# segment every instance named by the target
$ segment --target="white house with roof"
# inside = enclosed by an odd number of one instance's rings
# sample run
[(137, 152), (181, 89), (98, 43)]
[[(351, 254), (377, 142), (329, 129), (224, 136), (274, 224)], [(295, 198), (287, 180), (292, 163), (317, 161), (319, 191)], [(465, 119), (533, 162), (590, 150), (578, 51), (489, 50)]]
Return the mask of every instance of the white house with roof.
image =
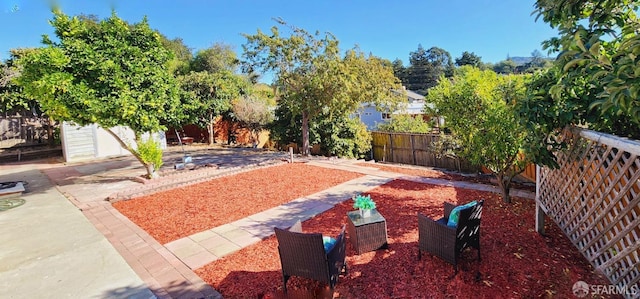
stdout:
[(410, 90), (403, 89), (402, 93), (406, 94), (407, 100), (405, 103), (401, 103), (398, 109), (394, 111), (377, 111), (375, 105), (368, 103), (363, 103), (358, 111), (356, 115), (367, 127), (368, 130), (376, 130), (379, 124), (387, 122), (394, 117), (392, 115), (403, 114), (408, 114), (414, 116), (419, 116), (424, 117), (424, 113), (423, 111), (426, 104), (433, 109), (432, 103), (426, 103), (424, 96)]

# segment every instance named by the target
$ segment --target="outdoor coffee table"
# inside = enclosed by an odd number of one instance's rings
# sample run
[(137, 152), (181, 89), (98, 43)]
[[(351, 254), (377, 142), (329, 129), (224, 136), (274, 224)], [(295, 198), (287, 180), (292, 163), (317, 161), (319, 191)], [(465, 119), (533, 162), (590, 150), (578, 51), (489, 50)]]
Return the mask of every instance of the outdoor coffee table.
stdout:
[(349, 238), (357, 253), (358, 254), (382, 248), (387, 248), (387, 230), (385, 218), (374, 208), (371, 212), (371, 216), (363, 218), (358, 211), (351, 211), (347, 213), (348, 219), (347, 230)]

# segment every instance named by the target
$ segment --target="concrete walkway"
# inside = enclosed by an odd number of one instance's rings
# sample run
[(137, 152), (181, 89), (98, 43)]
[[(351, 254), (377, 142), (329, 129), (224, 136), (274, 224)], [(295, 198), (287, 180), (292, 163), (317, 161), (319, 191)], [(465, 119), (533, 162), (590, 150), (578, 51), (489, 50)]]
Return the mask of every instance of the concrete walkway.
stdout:
[(0, 288), (3, 298), (155, 298), (145, 282), (131, 268), (119, 253), (79, 210), (54, 188), (48, 179), (39, 169), (43, 165), (29, 164), (0, 166), (0, 181), (27, 181), (26, 192), (20, 197), (26, 201), (24, 205), (0, 212)]
[[(356, 165), (350, 160), (317, 158), (307, 161), (312, 165), (358, 172), (365, 176), (225, 225), (217, 227), (162, 245), (111, 206), (105, 199), (122, 199), (254, 169), (260, 167), (285, 163), (286, 154), (279, 153), (257, 154), (248, 150), (227, 155), (216, 153), (216, 157), (193, 155), (203, 165), (214, 165), (218, 167), (176, 172), (147, 184), (135, 180), (145, 172), (133, 158), (123, 158), (83, 164), (20, 165), (20, 169), (9, 175), (4, 175), (5, 169), (14, 168), (3, 166), (0, 181), (24, 180), (29, 183), (25, 206), (0, 213), (0, 244), (12, 244), (11, 248), (0, 247), (0, 284), (6, 290), (16, 290), (9, 298), (24, 298), (23, 294), (40, 295), (49, 294), (54, 297), (112, 298), (221, 298), (220, 294), (200, 279), (193, 271), (217, 259), (270, 236), (274, 227), (287, 227), (297, 220), (306, 220), (359, 193), (365, 192), (394, 179), (399, 178), (426, 183), (497, 192), (495, 187), (486, 185), (409, 176)], [(514, 190), (512, 196), (532, 198), (532, 193)], [(29, 210), (54, 198), (56, 209), (46, 206)], [(53, 188), (38, 169), (42, 170), (57, 187)], [(55, 257), (52, 261), (41, 262), (42, 256)], [(166, 157), (173, 160), (183, 154), (179, 153)]]

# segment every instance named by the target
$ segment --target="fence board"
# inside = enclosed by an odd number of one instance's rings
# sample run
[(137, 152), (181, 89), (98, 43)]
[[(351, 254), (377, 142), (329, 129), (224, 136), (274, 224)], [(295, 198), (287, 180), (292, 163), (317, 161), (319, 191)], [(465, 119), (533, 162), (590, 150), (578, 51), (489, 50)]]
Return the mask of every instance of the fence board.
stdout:
[(521, 174), (522, 177), (530, 181), (531, 182), (536, 182), (536, 165), (532, 163), (529, 163), (525, 168), (524, 172), (522, 173)]
[(640, 142), (588, 130), (573, 129), (565, 131), (565, 139), (569, 144), (569, 149), (557, 153), (560, 169), (541, 168), (539, 173), (536, 202), (558, 225), (572, 242), (592, 265), (606, 276), (617, 289), (637, 291), (623, 294), (628, 298), (640, 298), (640, 197)]
[(423, 134), (411, 133), (377, 132), (372, 132), (372, 155), (374, 160), (379, 161), (398, 163), (441, 168), (458, 171), (469, 172), (476, 172), (480, 169), (467, 162), (454, 157), (439, 157), (433, 150), (432, 144), (439, 139), (439, 135), (430, 133)]
[(17, 145), (21, 146), (42, 144), (43, 143), (47, 143), (48, 138), (46, 126), (49, 125), (48, 119), (35, 117), (21, 116), (0, 116), (0, 148), (9, 148)]

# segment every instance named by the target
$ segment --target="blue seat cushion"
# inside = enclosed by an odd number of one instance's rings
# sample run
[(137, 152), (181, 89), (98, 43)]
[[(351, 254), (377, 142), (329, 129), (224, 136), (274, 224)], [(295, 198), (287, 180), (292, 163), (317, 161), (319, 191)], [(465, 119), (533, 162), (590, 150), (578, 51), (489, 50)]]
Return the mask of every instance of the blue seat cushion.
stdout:
[(335, 245), (337, 241), (335, 238), (326, 236), (323, 236), (323, 243), (325, 251), (326, 252), (328, 253)]
[(478, 201), (473, 201), (466, 204), (458, 206), (455, 207), (451, 212), (448, 219), (447, 226), (452, 227), (457, 227), (457, 226), (459, 219), (460, 211), (464, 209), (470, 208), (476, 205)]

